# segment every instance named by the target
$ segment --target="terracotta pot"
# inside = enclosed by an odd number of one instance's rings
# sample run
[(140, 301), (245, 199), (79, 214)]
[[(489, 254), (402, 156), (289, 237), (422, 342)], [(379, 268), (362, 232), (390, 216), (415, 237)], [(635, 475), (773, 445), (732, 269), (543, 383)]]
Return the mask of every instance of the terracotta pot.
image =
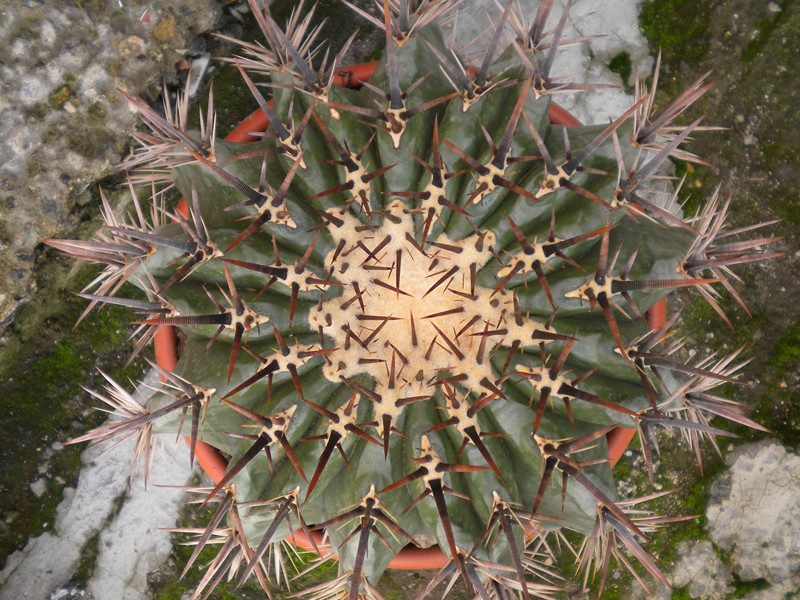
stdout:
[[(414, 571), (436, 569), (442, 569), (451, 559), (445, 555), (437, 545), (427, 548), (420, 548), (409, 544), (388, 563), (388, 568), (396, 570), (410, 570)], [(323, 542), (323, 535), (318, 532), (312, 532), (313, 542), (308, 538), (304, 532), (298, 530), (289, 535), (286, 539), (298, 547), (310, 552), (315, 552), (315, 547), (324, 553), (330, 550), (331, 546)], [(332, 558), (338, 558), (334, 554)]]
[[(442, 569), (450, 559), (438, 547), (422, 548), (408, 545), (388, 565), (389, 569), (408, 570)], [(221, 481), (227, 469), (227, 461), (218, 449), (198, 439), (194, 457), (215, 484)], [(164, 326), (154, 336), (156, 363), (166, 370), (173, 370), (177, 361), (176, 335), (173, 326)], [(225, 139), (232, 142), (245, 143), (260, 140), (257, 134), (266, 130), (270, 122), (262, 110), (258, 109), (239, 124)], [(356, 89), (371, 77), (378, 65), (376, 61), (338, 69), (334, 79), (335, 84)], [(611, 467), (615, 466), (634, 436), (636, 429), (619, 427), (606, 435)], [(579, 121), (561, 106), (551, 101), (549, 113), (551, 123), (568, 127), (582, 125)], [(647, 312), (650, 329), (656, 329), (665, 323), (666, 301), (662, 299)], [(300, 548), (313, 551), (314, 545), (302, 531), (296, 531), (287, 538)], [(188, 218), (188, 207), (182, 198), (177, 207), (178, 211)], [(322, 534), (315, 533), (315, 543), (319, 549), (331, 548), (322, 543)]]

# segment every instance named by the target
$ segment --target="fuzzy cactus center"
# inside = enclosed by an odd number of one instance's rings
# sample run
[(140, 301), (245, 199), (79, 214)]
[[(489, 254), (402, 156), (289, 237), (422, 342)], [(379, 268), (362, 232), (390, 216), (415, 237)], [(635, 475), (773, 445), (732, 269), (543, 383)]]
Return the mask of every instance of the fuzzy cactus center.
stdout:
[(322, 302), (309, 315), (310, 324), (334, 341), (335, 350), (324, 370), (326, 376), (335, 382), (361, 374), (369, 374), (376, 383), (376, 395), (399, 408), (412, 397), (433, 395), (441, 373), (448, 372), (450, 378), (471, 391), (491, 391), (487, 383), (494, 380), (489, 361), (490, 353), (509, 335), (509, 324), (514, 327), (512, 295), (504, 290), (496, 291), (476, 284), (476, 273), (492, 256), (494, 235), (490, 232), (453, 241), (441, 235), (423, 249), (417, 241), (415, 214), (398, 200), (388, 206), (380, 225), (370, 227), (353, 218), (347, 220), (334, 233), (337, 245), (325, 259), (326, 268), (342, 286), (342, 294)]

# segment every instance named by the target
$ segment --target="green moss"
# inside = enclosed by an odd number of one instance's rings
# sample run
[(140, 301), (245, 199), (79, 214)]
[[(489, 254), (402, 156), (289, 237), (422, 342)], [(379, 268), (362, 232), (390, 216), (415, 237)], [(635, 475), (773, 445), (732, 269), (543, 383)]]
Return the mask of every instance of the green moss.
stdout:
[(63, 135), (63, 133), (59, 127), (53, 127), (45, 131), (41, 138), (42, 145), (48, 145), (52, 143)]
[(747, 581), (742, 581), (735, 571), (735, 560), (732, 551), (726, 551), (714, 546), (715, 551), (722, 563), (726, 565), (731, 572), (732, 578), (730, 582), (734, 590), (726, 596), (726, 600), (732, 600), (736, 598), (749, 598), (751, 593), (771, 588), (769, 582), (763, 578)]
[[(245, 590), (236, 590), (234, 586), (222, 583), (208, 596), (209, 600), (243, 600), (261, 598), (256, 595)], [(160, 591), (154, 596), (154, 600), (181, 600), (191, 588), (179, 583), (170, 586)], [(272, 596), (276, 600), (280, 597)]]
[(688, 590), (686, 587), (678, 589), (672, 591), (672, 600), (694, 600), (694, 597), (689, 594)]
[(785, 11), (787, 0), (776, 2), (780, 9), (770, 18), (762, 19), (757, 26), (758, 32), (756, 36), (747, 45), (744, 49), (741, 57), (743, 62), (752, 62), (772, 38), (775, 30), (786, 18), (788, 11)]
[(43, 120), (47, 116), (49, 109), (47, 103), (38, 103), (31, 106), (24, 107), (22, 110), (23, 114), (29, 119), (36, 120)]
[(34, 39), (39, 37), (41, 28), (41, 18), (38, 12), (33, 10), (19, 11), (15, 16), (14, 20), (9, 22), (10, 27), (6, 30), (5, 35), (7, 40), (22, 39)]
[(742, 581), (734, 574), (733, 586), (735, 591), (727, 597), (728, 599), (739, 598), (745, 598), (749, 597), (751, 593), (758, 591), (769, 589), (771, 584), (762, 578), (752, 581)]
[(123, 492), (114, 499), (111, 510), (107, 516), (104, 523), (98, 528), (97, 532), (88, 539), (84, 544), (82, 548), (78, 565), (70, 581), (71, 584), (83, 587), (88, 582), (95, 572), (96, 563), (100, 548), (99, 546), (101, 532), (119, 515), (128, 493)]
[[(683, 313), (684, 327), (690, 331), (718, 331), (717, 335), (705, 338), (704, 343), (713, 351), (729, 354), (733, 348), (744, 346), (750, 349), (755, 358), (745, 371), (745, 378), (758, 378), (758, 383), (753, 386), (735, 386), (731, 384), (718, 388), (720, 394), (752, 408), (751, 418), (766, 427), (784, 444), (794, 447), (800, 446), (800, 404), (794, 399), (797, 391), (797, 366), (800, 362), (800, 322), (796, 322), (785, 330), (775, 343), (770, 341), (769, 326), (764, 316), (756, 312), (751, 319), (729, 299), (724, 302), (723, 308), (731, 319), (734, 329), (728, 329), (705, 301), (695, 297), (687, 306)], [(760, 431), (717, 419), (713, 425), (731, 431), (741, 437), (729, 441), (736, 444), (758, 440), (766, 434)]]
[(711, 3), (697, 3), (691, 0), (647, 0), (642, 6), (640, 13), (640, 24), (654, 52), (662, 51), (664, 58), (664, 63), (676, 67), (683, 61), (694, 63), (702, 59), (707, 53), (709, 44), (708, 31), (712, 8)]
[[(215, 104), (217, 127), (222, 137), (232, 130), (243, 118), (256, 110), (258, 106), (246, 87), (242, 85), (241, 75), (234, 66), (226, 64), (213, 74), (214, 94), (216, 98), (225, 97), (225, 103), (219, 101)], [(205, 106), (205, 102), (208, 96), (208, 88), (212, 81), (208, 79), (196, 97), (200, 100), (199, 104)], [(199, 128), (199, 114), (196, 109), (190, 112), (189, 127), (195, 129)]]
[[(186, 592), (195, 590), (205, 574), (205, 567), (213, 561), (219, 550), (218, 546), (209, 545), (201, 551), (194, 564), (183, 579), (178, 580), (178, 577), (194, 551), (195, 546), (182, 543), (187, 541), (186, 536), (176, 536), (173, 546), (173, 556), (176, 566), (176, 572), (168, 573), (160, 573), (159, 580), (151, 589), (154, 600), (179, 600)], [(208, 598), (214, 600), (254, 600), (263, 598), (263, 592), (258, 585), (256, 580), (252, 579), (238, 589), (236, 580), (231, 582), (223, 581)], [(293, 582), (291, 587), (301, 589), (333, 578), (337, 572), (337, 564), (329, 560)], [(214, 514), (215, 507), (198, 508), (188, 504), (183, 510), (179, 519), (178, 527), (204, 527)], [(295, 559), (299, 570), (303, 570), (311, 566), (312, 554), (302, 553)], [(283, 587), (271, 591), (273, 600), (281, 600), (290, 598), (293, 592)]]
[(74, 95), (72, 90), (69, 85), (62, 85), (51, 93), (48, 100), (50, 106), (55, 109), (61, 109), (68, 102), (72, 99)]
[(10, 230), (9, 225), (7, 221), (3, 220), (4, 221), (0, 221), (0, 243), (6, 245), (11, 242), (14, 238), (14, 233)]
[(86, 113), (88, 121), (95, 124), (103, 122), (107, 114), (105, 109), (101, 102), (93, 102), (86, 107)]
[(760, 382), (754, 394), (760, 400), (753, 414), (753, 419), (769, 428), (783, 444), (795, 448), (800, 447), (800, 405), (797, 401), (798, 385), (800, 381), (798, 370), (800, 363), (800, 321), (796, 321), (788, 327), (771, 348), (766, 349), (769, 353), (760, 372)]
[(677, 489), (675, 493), (647, 505), (658, 514), (692, 516), (692, 519), (668, 525), (657, 532), (648, 547), (658, 558), (661, 564), (666, 565), (672, 564), (678, 557), (678, 548), (681, 542), (705, 539), (708, 535), (704, 528), (706, 520), (704, 514), (709, 494), (710, 485), (724, 468), (724, 463), (717, 455), (705, 452), (702, 478), (686, 444), (680, 439), (670, 438), (662, 443), (661, 462), (662, 472), (672, 474), (661, 484)]
[(800, 321), (797, 321), (784, 333), (775, 346), (769, 360), (770, 365), (780, 370), (789, 369), (796, 369), (800, 361)]
[[(227, 64), (215, 68), (213, 75), (214, 95), (218, 98), (225, 98), (225, 102), (216, 102), (217, 129), (223, 136), (234, 128), (244, 117), (257, 109), (257, 103), (242, 82), (240, 72), (232, 65)], [(321, 0), (318, 5), (311, 27), (321, 24), (326, 19), (320, 39), (324, 39), (330, 48), (340, 48), (352, 33), (353, 18), (352, 11), (337, 0)], [(371, 30), (368, 22), (364, 21), (358, 24), (362, 32), (359, 36), (360, 60), (370, 60), (379, 54), (381, 48), (380, 39), (364, 42), (364, 30)], [(271, 13), (278, 23), (283, 24), (289, 17), (296, 4), (293, 0), (277, 0), (269, 6)], [(253, 18), (246, 22), (242, 39), (246, 41), (255, 40), (264, 43), (263, 35)], [(198, 111), (190, 111), (190, 128), (199, 128)], [(208, 80), (197, 97), (204, 100), (207, 96), (207, 89), (212, 80)], [(306, 9), (312, 5), (307, 2)]]
[[(721, 308), (731, 322), (732, 328), (728, 327), (722, 319), (706, 301), (698, 296), (690, 296), (682, 312), (683, 330), (687, 332), (707, 332), (703, 339), (696, 338), (697, 345), (702, 344), (714, 351), (729, 353), (736, 347), (745, 346), (752, 347), (753, 343), (759, 336), (765, 324), (765, 319), (763, 315), (755, 314), (748, 316), (741, 308), (727, 293), (723, 293), (720, 303)], [(749, 282), (745, 281), (741, 288), (745, 288)]]
[[(32, 328), (16, 332), (21, 345), (12, 370), (0, 373), (0, 426), (6, 435), (16, 440), (13, 451), (0, 454), (0, 487), (6, 492), (0, 496), (0, 515), (16, 514), (12, 527), (0, 533), (0, 568), (9, 554), (20, 547), (30, 537), (39, 534), (53, 523), (56, 507), (61, 500), (63, 487), (73, 485), (81, 466), (80, 455), (83, 449), (69, 446), (54, 453), (50, 461), (48, 473), (61, 478), (61, 483), (47, 475), (47, 488), (42, 497), (36, 498), (28, 484), (41, 476), (37, 470), (44, 452), (56, 442), (62, 442), (97, 424), (103, 417), (100, 411), (86, 412), (87, 403), (80, 385), (95, 386), (99, 377), (93, 367), (96, 362), (118, 379), (135, 378), (141, 373), (142, 360), (129, 367), (124, 366), (128, 344), (127, 337), (128, 312), (114, 306), (92, 312), (76, 331), (72, 327), (86, 304), (80, 299), (60, 297), (56, 300), (29, 303), (21, 311), (11, 328), (15, 329), (29, 324)], [(94, 274), (94, 269), (85, 269), (76, 286), (88, 283)], [(30, 311), (41, 313), (43, 321), (27, 317)]]
[[(176, 567), (174, 572), (159, 574), (158, 581), (150, 590), (155, 600), (178, 600), (188, 592), (195, 590), (205, 573), (205, 567), (215, 558), (219, 547), (210, 546), (201, 551), (193, 566), (182, 580), (177, 579), (194, 550), (194, 546), (184, 544), (187, 540), (186, 536), (177, 535), (173, 544), (173, 556)], [(321, 564), (316, 564), (316, 554), (301, 552), (293, 558), (294, 567), (290, 573), (292, 590), (276, 586), (271, 591), (271, 597), (275, 600), (289, 600), (298, 589), (305, 589), (332, 579), (338, 575), (338, 563), (334, 561), (327, 561)], [(236, 581), (230, 582), (223, 581), (208, 597), (212, 600), (234, 600), (263, 599), (263, 592), (255, 580), (252, 579), (240, 588), (236, 587)], [(400, 600), (409, 597), (406, 587), (408, 580), (394, 572), (389, 571), (381, 580), (378, 586), (386, 599)], [(177, 527), (204, 527), (214, 513), (215, 507), (207, 507), (200, 509), (193, 505), (186, 505), (179, 518)], [(448, 597), (454, 600), (466, 600), (467, 596), (459, 595), (459, 587)], [(295, 578), (295, 573), (309, 570), (302, 575)], [(419, 578), (419, 582), (427, 582), (427, 578)]]
[(76, 0), (77, 6), (81, 8), (87, 12), (91, 16), (96, 17), (103, 14), (107, 4), (104, 4), (103, 0)]
[(617, 74), (621, 77), (623, 84), (626, 88), (626, 91), (631, 85), (630, 79), (632, 72), (632, 65), (631, 58), (628, 52), (623, 51), (616, 55), (608, 62), (608, 66), (611, 71)]
[[(703, 452), (704, 476), (701, 475), (686, 444), (677, 436), (668, 437), (663, 435), (658, 438), (661, 452), (656, 458), (659, 464), (655, 471), (655, 483), (658, 489), (676, 489), (674, 493), (640, 505), (644, 509), (653, 511), (657, 515), (695, 517), (684, 521), (666, 524), (654, 534), (644, 548), (653, 555), (663, 572), (669, 572), (670, 566), (680, 558), (679, 551), (681, 544), (709, 538), (705, 528), (706, 520), (704, 516), (710, 485), (724, 468), (724, 462), (710, 452)], [(632, 497), (640, 497), (652, 493), (646, 470), (639, 454), (639, 443), (636, 437), (630, 447), (635, 451), (629, 456), (623, 456), (614, 468), (614, 478), (633, 487)], [(612, 562), (611, 572), (602, 595), (603, 600), (626, 600), (631, 597), (631, 589), (639, 587), (634, 577), (622, 566)], [(651, 576), (634, 560), (633, 566), (646, 583), (653, 583)], [(562, 567), (568, 569), (572, 559), (570, 553), (566, 553), (566, 560)], [(593, 586), (599, 584), (599, 576), (597, 581), (590, 582)], [(677, 595), (672, 598), (690, 597)], [(673, 593), (689, 593), (679, 590)]]
[(781, 202), (776, 203), (775, 208), (776, 215), (785, 221), (787, 225), (797, 226), (800, 225), (800, 205), (797, 204), (796, 199), (789, 197), (784, 197)]
[(49, 165), (42, 152), (37, 150), (30, 154), (26, 162), (26, 173), (28, 177), (33, 177), (47, 169)]
[(94, 572), (97, 558), (99, 554), (100, 531), (98, 531), (87, 540), (82, 549), (80, 559), (77, 567), (70, 582), (78, 584), (88, 582)]
[(114, 143), (115, 139), (115, 134), (110, 130), (101, 126), (91, 126), (72, 129), (67, 135), (67, 143), (70, 149), (84, 156), (91, 158), (95, 158), (106, 149), (109, 145)]
[[(325, 20), (321, 35), (331, 48), (337, 49), (341, 48), (353, 32), (354, 25), (359, 28), (358, 42), (360, 56), (357, 60), (365, 61), (377, 59), (381, 54), (383, 47), (383, 41), (381, 35), (376, 35), (376, 30), (367, 20), (353, 14), (352, 10), (338, 0), (318, 0), (318, 7), (315, 13), (312, 26), (316, 26)], [(276, 22), (282, 25), (288, 19), (291, 12), (297, 4), (294, 0), (276, 0), (271, 6), (271, 10)]]
[(681, 190), (681, 200), (684, 213), (687, 216), (695, 216), (705, 204), (712, 187), (713, 183), (709, 184), (709, 179), (713, 178), (713, 174), (709, 168), (684, 162), (675, 161), (675, 175), (680, 180), (684, 180)]

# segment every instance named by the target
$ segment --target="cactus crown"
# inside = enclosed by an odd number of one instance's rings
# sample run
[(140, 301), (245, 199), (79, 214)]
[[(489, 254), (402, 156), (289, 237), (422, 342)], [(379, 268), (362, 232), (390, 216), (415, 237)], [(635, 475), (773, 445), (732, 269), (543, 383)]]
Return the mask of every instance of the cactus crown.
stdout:
[[(729, 266), (774, 256), (762, 250), (774, 238), (740, 239), (724, 224), (728, 201), (714, 196), (699, 217), (684, 221), (671, 193), (658, 188), (669, 158), (700, 160), (679, 147), (701, 124), (676, 125), (679, 115), (709, 88), (703, 77), (669, 105), (654, 111), (653, 93), (638, 83), (636, 104), (609, 125), (565, 127), (551, 123), (553, 94), (593, 88), (550, 76), (569, 21), (568, 9), (548, 28), (552, 3), (544, 1), (528, 24), (513, 0), (506, 1), (477, 67), (468, 67), (445, 43), (436, 21), (452, 12), (458, 0), (380, 2), (382, 19), (353, 7), (385, 32), (386, 51), (373, 77), (356, 91), (332, 85), (344, 50), (332, 58), (320, 50), (308, 16), (293, 15), (284, 33), (273, 20), (267, 7), (250, 2), (268, 44), (244, 43), (236, 64), (270, 125), (247, 145), (216, 140), (213, 96), (198, 131), (187, 130), (188, 97), (160, 114), (138, 99), (127, 97), (150, 130), (136, 134), (139, 147), (122, 167), (130, 173), (134, 215), (118, 220), (104, 199), (105, 230), (93, 241), (48, 240), (70, 256), (104, 264), (105, 270), (83, 295), (91, 303), (121, 303), (137, 313), (137, 353), (165, 326), (179, 326), (186, 340), (175, 372), (160, 371), (165, 382), (146, 406), (113, 381), (97, 396), (120, 416), (74, 441), (101, 441), (138, 434), (137, 451), (149, 454), (152, 431), (184, 431), (192, 458), (201, 439), (229, 457), (228, 469), (202, 497), (219, 506), (186, 568), (212, 540), (224, 544), (202, 583), (211, 589), (225, 573), (273, 586), (265, 557), (289, 535), (306, 534), (317, 551), (337, 554), (341, 577), (307, 592), (314, 598), (378, 598), (374, 584), (395, 555), (408, 543), (441, 546), (447, 563), (425, 591), (459, 576), (478, 598), (551, 597), (568, 587), (552, 572), (549, 539), (568, 529), (587, 537), (577, 556), (582, 579), (606, 571), (611, 556), (633, 555), (661, 584), (666, 579), (640, 545), (660, 520), (635, 508), (640, 499), (618, 501), (608, 459), (605, 435), (618, 426), (637, 429), (649, 470), (658, 428), (679, 429), (695, 450), (701, 438), (728, 434), (707, 424), (714, 414), (753, 427), (742, 406), (714, 395), (715, 386), (736, 380), (736, 355), (685, 366), (675, 356), (681, 344), (664, 337), (672, 321), (652, 332), (641, 315), (675, 288), (693, 288), (719, 312), (719, 286), (731, 291)], [(187, 202), (167, 209), (164, 191), (175, 185)], [(147, 300), (128, 299), (120, 292), (126, 280), (145, 292)], [(137, 187), (150, 188), (151, 217), (145, 217)], [(270, 103), (250, 78), (269, 74)], [(331, 551), (314, 541), (313, 531), (326, 532)]]

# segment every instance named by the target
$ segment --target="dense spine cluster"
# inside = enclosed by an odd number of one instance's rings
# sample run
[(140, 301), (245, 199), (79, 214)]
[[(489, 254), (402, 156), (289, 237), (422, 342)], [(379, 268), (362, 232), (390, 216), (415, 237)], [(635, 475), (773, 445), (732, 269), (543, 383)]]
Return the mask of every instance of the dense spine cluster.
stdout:
[[(700, 160), (680, 147), (701, 123), (679, 126), (675, 120), (709, 88), (703, 78), (660, 111), (643, 83), (631, 108), (608, 125), (571, 127), (551, 123), (551, 97), (558, 92), (592, 90), (593, 84), (563, 82), (550, 74), (570, 21), (569, 9), (552, 16), (552, 2), (543, 1), (529, 23), (514, 0), (504, 1), (483, 56), (471, 68), (445, 44), (437, 23), (462, 4), (459, 0), (378, 1), (381, 17), (353, 8), (385, 33), (386, 49), (373, 77), (356, 91), (332, 85), (346, 47), (333, 57), (318, 44), (319, 31), (299, 7), (283, 31), (258, 0), (249, 2), (267, 43), (247, 42), (234, 62), (270, 124), (247, 145), (217, 140), (212, 97), (198, 131), (187, 130), (188, 98), (161, 114), (134, 97), (128, 98), (150, 131), (135, 134), (139, 147), (123, 166), (130, 174), (133, 215), (122, 220), (104, 203), (105, 228), (93, 241), (49, 240), (49, 244), (74, 257), (102, 264), (105, 269), (82, 295), (91, 302), (121, 304), (135, 312), (136, 354), (161, 330), (179, 326), (186, 340), (175, 372), (160, 370), (164, 384), (146, 406), (110, 378), (104, 393), (92, 393), (116, 412), (116, 419), (74, 441), (104, 441), (137, 436), (136, 452), (148, 460), (154, 431), (186, 434), (193, 462), (201, 441), (228, 457), (227, 470), (199, 498), (218, 507), (209, 525), (199, 532), (188, 568), (207, 544), (220, 544), (196, 597), (228, 575), (242, 582), (254, 576), (266, 591), (285, 578), (277, 551), (285, 538), (302, 535), (318, 553), (338, 555), (341, 576), (305, 592), (312, 598), (378, 598), (375, 586), (383, 570), (406, 544), (441, 546), (446, 564), (421, 596), (431, 596), (458, 577), (478, 598), (555, 597), (573, 586), (552, 573), (552, 540), (568, 530), (586, 537), (576, 554), (583, 584), (597, 574), (602, 585), (612, 558), (628, 566), (632, 555), (661, 584), (667, 581), (641, 545), (661, 520), (617, 495), (604, 440), (615, 427), (637, 428), (651, 478), (658, 428), (681, 430), (699, 459), (699, 440), (727, 434), (707, 423), (713, 415), (756, 428), (742, 406), (713, 394), (719, 384), (737, 382), (737, 355), (684, 365), (675, 358), (681, 343), (666, 336), (671, 321), (651, 332), (644, 316), (649, 307), (676, 288), (695, 288), (721, 315), (720, 288), (742, 303), (729, 281), (730, 266), (775, 256), (763, 249), (777, 238), (741, 239), (762, 224), (741, 230), (725, 228), (726, 202), (713, 198), (697, 218), (684, 219), (672, 193), (658, 186), (671, 159)], [(186, 200), (173, 208), (166, 200), (173, 185)], [(125, 282), (138, 287), (147, 299), (124, 297)], [(151, 191), (149, 211), (141, 206), (143, 189)]]

